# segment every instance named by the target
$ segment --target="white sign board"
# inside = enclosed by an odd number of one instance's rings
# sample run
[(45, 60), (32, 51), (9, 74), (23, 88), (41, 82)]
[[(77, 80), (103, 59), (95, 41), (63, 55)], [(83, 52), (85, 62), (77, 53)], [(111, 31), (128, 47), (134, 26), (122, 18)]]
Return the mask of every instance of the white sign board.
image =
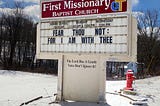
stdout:
[(63, 80), (63, 98), (66, 100), (79, 101), (94, 102), (105, 101), (105, 82), (106, 72), (101, 68), (106, 67), (101, 64), (102, 62), (103, 61), (99, 58), (101, 57), (86, 55), (65, 55), (64, 57), (64, 61)]
[(128, 52), (128, 16), (119, 16), (115, 17), (102, 18), (94, 19), (77, 19), (56, 21), (42, 22), (41, 21), (40, 28), (40, 52), (44, 52), (67, 53), (100, 53), (112, 53), (110, 54), (116, 53), (127, 54)]

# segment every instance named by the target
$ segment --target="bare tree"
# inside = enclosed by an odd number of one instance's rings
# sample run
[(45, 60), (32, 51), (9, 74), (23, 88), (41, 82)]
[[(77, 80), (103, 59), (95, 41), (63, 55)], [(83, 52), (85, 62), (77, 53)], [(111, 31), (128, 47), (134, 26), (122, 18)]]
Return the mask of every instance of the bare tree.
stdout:
[(7, 53), (6, 55), (7, 47), (9, 46), (5, 45), (9, 42), (7, 42), (8, 38), (9, 38), (8, 33), (6, 30), (6, 26), (4, 18), (5, 16), (3, 13), (0, 18), (0, 61), (1, 65), (2, 65), (6, 66), (8, 62), (7, 61), (6, 57)]
[(2, 49), (2, 43), (3, 39), (2, 41), (3, 37), (2, 39), (3, 35), (3, 18), (1, 16), (0, 21), (0, 63), (2, 64), (3, 63), (1, 57), (2, 59), (1, 55)]
[[(1, 40), (1, 44), (3, 40), (3, 59), (2, 57), (1, 60), (6, 60), (5, 66), (6, 65), (11, 66), (11, 67), (17, 64), (17, 62), (20, 67), (25, 59), (26, 61), (27, 56), (28, 52), (32, 52), (28, 54), (30, 55), (34, 55), (35, 47), (35, 40), (36, 32), (35, 34), (36, 26), (28, 16), (23, 13), (23, 3), (21, 2), (15, 2), (15, 6), (13, 10), (10, 12), (5, 12), (3, 13), (3, 17), (1, 17), (0, 24), (1, 30), (3, 29), (3, 31), (1, 31), (1, 36), (0, 37), (2, 37), (0, 40)], [(35, 57), (33, 56), (28, 56), (29, 57)], [(1, 51), (2, 49), (2, 48), (0, 48)], [(4, 35), (6, 37), (3, 37)], [(7, 46), (7, 50), (6, 48)], [(6, 55), (7, 54), (9, 55)], [(32, 60), (31, 61), (32, 63)]]
[(159, 16), (159, 12), (156, 10), (148, 10), (144, 12), (141, 12), (144, 14), (138, 17), (138, 32), (139, 30), (138, 35), (138, 61), (141, 62), (145, 63), (147, 69), (146, 72), (148, 74), (154, 74), (154, 72), (155, 68), (152, 66), (156, 66), (157, 65), (157, 61), (159, 61), (160, 57), (157, 55), (156, 55), (160, 50), (159, 50), (157, 45), (159, 45), (160, 47), (159, 42), (159, 37), (158, 39), (160, 32), (160, 27), (158, 21)]

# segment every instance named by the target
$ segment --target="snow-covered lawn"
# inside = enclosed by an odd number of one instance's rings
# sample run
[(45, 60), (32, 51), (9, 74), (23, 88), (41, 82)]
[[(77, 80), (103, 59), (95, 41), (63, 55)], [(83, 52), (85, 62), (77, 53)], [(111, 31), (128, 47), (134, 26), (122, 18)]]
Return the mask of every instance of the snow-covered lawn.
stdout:
[(136, 81), (135, 88), (138, 90), (136, 91), (143, 95), (146, 95), (149, 99), (148, 98), (149, 102), (148, 105), (151, 106), (160, 106), (160, 77), (152, 77), (154, 78), (150, 78)]
[[(53, 95), (57, 90), (57, 76), (51, 75), (36, 74), (30, 73), (21, 72), (9, 71), (0, 70), (0, 106), (19, 106), (23, 103), (38, 97), (42, 96), (45, 98), (40, 99), (29, 104), (26, 106), (83, 106), (81, 105), (86, 106), (102, 106), (102, 104), (90, 103), (81, 103), (77, 102), (67, 103), (67, 102), (60, 104), (53, 104), (49, 105), (48, 103), (53, 102), (55, 98)], [(134, 88), (138, 91), (139, 97), (147, 98), (148, 100), (147, 102), (148, 106), (160, 106), (160, 77), (152, 77), (154, 78), (150, 78), (141, 80), (136, 80), (134, 86), (133, 84)], [(118, 95), (115, 95), (107, 93), (106, 96), (107, 104), (103, 105), (104, 106), (133, 106), (128, 102), (132, 101), (128, 99)], [(109, 92), (114, 93), (125, 87), (125, 81), (106, 81), (106, 92)]]
[[(0, 106), (19, 106), (21, 103), (26, 102), (37, 97), (42, 96), (50, 96), (56, 93), (57, 85), (57, 77), (52, 75), (48, 75), (36, 74), (20, 72), (8, 71), (1, 70), (0, 73)], [(46, 106), (44, 105), (43, 104), (44, 100), (43, 102), (42, 100), (42, 104), (41, 102), (41, 100), (37, 106)], [(48, 98), (45, 101), (48, 102), (48, 103), (52, 101)]]

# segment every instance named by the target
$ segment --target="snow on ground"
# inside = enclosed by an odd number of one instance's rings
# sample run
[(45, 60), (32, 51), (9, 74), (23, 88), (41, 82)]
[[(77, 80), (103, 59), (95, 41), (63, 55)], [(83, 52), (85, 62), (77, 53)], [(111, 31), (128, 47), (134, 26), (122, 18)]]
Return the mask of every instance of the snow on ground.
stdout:
[[(126, 98), (122, 97), (118, 95), (109, 94), (107, 93), (106, 96), (106, 100), (109, 105), (114, 106), (132, 106), (129, 102), (131, 101)], [(123, 89), (125, 86), (125, 81), (106, 81), (106, 92), (115, 93), (115, 92), (119, 92), (121, 90), (119, 89)]]
[[(102, 104), (90, 103), (70, 102), (71, 103), (65, 102), (64, 102), (60, 104), (55, 104), (49, 105), (48, 103), (52, 102), (55, 98), (53, 96), (54, 92), (55, 94), (57, 90), (57, 76), (51, 75), (47, 75), (28, 73), (22, 72), (8, 71), (0, 70), (0, 106), (20, 106), (20, 104), (21, 104), (37, 97), (43, 96), (44, 98), (40, 99), (29, 104), (26, 106), (102, 106)], [(134, 88), (138, 91), (139, 97), (144, 97), (148, 99), (148, 106), (160, 106), (160, 77), (152, 77), (154, 78), (150, 78), (141, 80), (136, 80), (134, 86), (133, 84)], [(128, 102), (132, 101), (128, 99), (118, 95), (115, 95), (107, 93), (106, 98), (107, 104), (103, 104), (103, 106), (133, 106)], [(109, 92), (114, 93), (125, 87), (125, 81), (106, 81), (106, 92)]]
[(154, 78), (149, 78), (141, 80), (138, 80), (134, 83), (136, 83), (135, 85), (135, 89), (137, 89), (137, 93), (138, 92), (142, 95), (144, 95), (149, 98), (148, 101), (149, 99), (148, 105), (151, 106), (160, 106), (160, 77), (152, 77)]
[[(57, 84), (57, 77), (52, 75), (43, 75), (39, 74), (25, 73), (21, 72), (7, 71), (1, 70), (0, 73), (0, 106), (18, 106), (22, 103), (34, 98), (41, 96), (46, 96), (53, 95), (55, 92), (56, 94)], [(52, 101), (48, 101), (46, 102), (50, 102)]]

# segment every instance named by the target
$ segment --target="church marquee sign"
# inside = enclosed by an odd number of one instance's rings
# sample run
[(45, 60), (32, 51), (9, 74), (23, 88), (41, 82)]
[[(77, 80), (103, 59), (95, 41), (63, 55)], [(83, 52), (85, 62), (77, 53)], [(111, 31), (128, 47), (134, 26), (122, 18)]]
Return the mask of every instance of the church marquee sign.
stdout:
[(51, 52), (64, 53), (68, 52), (73, 53), (96, 53), (94, 52), (100, 53), (98, 52), (105, 53), (118, 53), (127, 54), (128, 52), (128, 38), (129, 40), (128, 33), (128, 16), (120, 16), (118, 17), (99, 18), (97, 19), (82, 19), (68, 20), (54, 21), (46, 22), (42, 22), (40, 26), (40, 46), (41, 44), (40, 51), (43, 52)]

